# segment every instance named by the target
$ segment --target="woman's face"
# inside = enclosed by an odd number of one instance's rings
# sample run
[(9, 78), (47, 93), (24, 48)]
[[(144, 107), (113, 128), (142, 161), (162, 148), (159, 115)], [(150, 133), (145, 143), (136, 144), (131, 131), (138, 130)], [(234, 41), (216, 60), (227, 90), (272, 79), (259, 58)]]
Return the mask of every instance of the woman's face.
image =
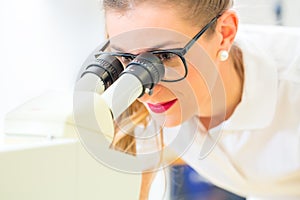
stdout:
[[(206, 63), (210, 62), (216, 65), (216, 48), (214, 36), (209, 37), (209, 41), (202, 36), (186, 56), (188, 67), (188, 74), (185, 80), (173, 83), (161, 82), (155, 86), (152, 95), (145, 94), (139, 99), (148, 109), (153, 116), (163, 118), (165, 126), (169, 127), (178, 125), (187, 119), (195, 115), (205, 117), (211, 115), (211, 101), (210, 94), (208, 89), (207, 82), (197, 66), (197, 57), (206, 58)], [(161, 29), (163, 34), (155, 34), (145, 31), (148, 39), (138, 41), (151, 41), (150, 43), (144, 44), (139, 48), (133, 47), (123, 46), (122, 42), (114, 45), (128, 53), (132, 53), (137, 54), (160, 45), (161, 49), (182, 48), (201, 28), (192, 26), (185, 20), (180, 17), (180, 12), (174, 9), (166, 9), (166, 7), (157, 7), (144, 3), (137, 6), (130, 10), (123, 12), (108, 10), (106, 13), (106, 24), (107, 32), (110, 38), (118, 37), (120, 35), (126, 35), (134, 34), (136, 30), (152, 28)], [(127, 43), (134, 43), (139, 40), (131, 39)], [(164, 36), (165, 31), (170, 32), (169, 36)], [(136, 37), (145, 37), (140, 34)]]

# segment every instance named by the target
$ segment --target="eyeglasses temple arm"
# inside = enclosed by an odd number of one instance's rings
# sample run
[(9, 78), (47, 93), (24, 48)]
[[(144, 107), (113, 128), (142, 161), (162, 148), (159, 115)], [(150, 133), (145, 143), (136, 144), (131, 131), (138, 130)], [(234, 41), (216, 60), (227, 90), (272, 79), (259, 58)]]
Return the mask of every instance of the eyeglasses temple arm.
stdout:
[(206, 26), (201, 29), (199, 33), (194, 36), (191, 41), (188, 42), (183, 49), (182, 54), (184, 55), (201, 36), (212, 24), (216, 22), (216, 20), (222, 15), (217, 15), (219, 16), (214, 17)]

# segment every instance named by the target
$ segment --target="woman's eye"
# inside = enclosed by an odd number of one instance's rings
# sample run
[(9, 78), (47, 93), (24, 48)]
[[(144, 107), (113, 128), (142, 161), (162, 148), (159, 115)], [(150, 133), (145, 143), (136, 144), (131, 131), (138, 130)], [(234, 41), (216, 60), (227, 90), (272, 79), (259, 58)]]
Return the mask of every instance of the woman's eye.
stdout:
[(122, 56), (120, 59), (122, 63), (127, 64), (129, 64), (133, 59), (130, 57)]
[(157, 54), (157, 55), (161, 61), (166, 61), (173, 58), (174, 56), (174, 54), (170, 53), (160, 53), (162, 54)]

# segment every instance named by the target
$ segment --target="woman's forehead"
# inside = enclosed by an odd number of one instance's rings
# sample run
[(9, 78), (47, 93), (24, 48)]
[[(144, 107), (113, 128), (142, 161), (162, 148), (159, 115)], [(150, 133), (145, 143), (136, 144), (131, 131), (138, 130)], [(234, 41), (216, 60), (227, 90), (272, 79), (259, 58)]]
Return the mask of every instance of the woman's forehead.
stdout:
[(184, 20), (182, 18), (176, 9), (168, 9), (168, 7), (149, 5), (149, 2), (144, 4), (139, 4), (130, 10), (122, 12), (114, 11), (106, 11), (106, 29), (112, 46), (122, 49), (127, 51), (131, 49), (142, 48), (153, 48), (163, 46), (166, 48), (176, 48), (183, 47), (194, 35), (197, 30)]
[(157, 28), (168, 29), (187, 34), (186, 33), (190, 27), (190, 25), (187, 21), (183, 19), (181, 15), (174, 9), (163, 7), (161, 6), (149, 5), (149, 1), (147, 4), (140, 4), (129, 10), (125, 11), (111, 10), (107, 10), (105, 14), (106, 26), (109, 35), (114, 36), (119, 34), (123, 32), (127, 32), (135, 29), (150, 28)]
[(138, 49), (163, 49), (178, 48), (182, 48), (191, 38), (181, 33), (171, 30), (159, 28), (141, 28), (143, 29), (138, 29), (126, 32), (120, 34), (110, 38), (110, 47), (115, 50), (120, 51), (126, 52)]

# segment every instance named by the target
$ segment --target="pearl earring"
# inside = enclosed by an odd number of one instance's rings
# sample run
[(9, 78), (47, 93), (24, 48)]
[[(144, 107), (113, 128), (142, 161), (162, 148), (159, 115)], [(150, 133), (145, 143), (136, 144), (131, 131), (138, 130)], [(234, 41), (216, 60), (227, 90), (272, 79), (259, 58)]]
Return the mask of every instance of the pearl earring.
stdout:
[(222, 61), (226, 61), (228, 59), (229, 55), (228, 51), (224, 50), (220, 50), (222, 51), (219, 51), (218, 56), (221, 62)]

